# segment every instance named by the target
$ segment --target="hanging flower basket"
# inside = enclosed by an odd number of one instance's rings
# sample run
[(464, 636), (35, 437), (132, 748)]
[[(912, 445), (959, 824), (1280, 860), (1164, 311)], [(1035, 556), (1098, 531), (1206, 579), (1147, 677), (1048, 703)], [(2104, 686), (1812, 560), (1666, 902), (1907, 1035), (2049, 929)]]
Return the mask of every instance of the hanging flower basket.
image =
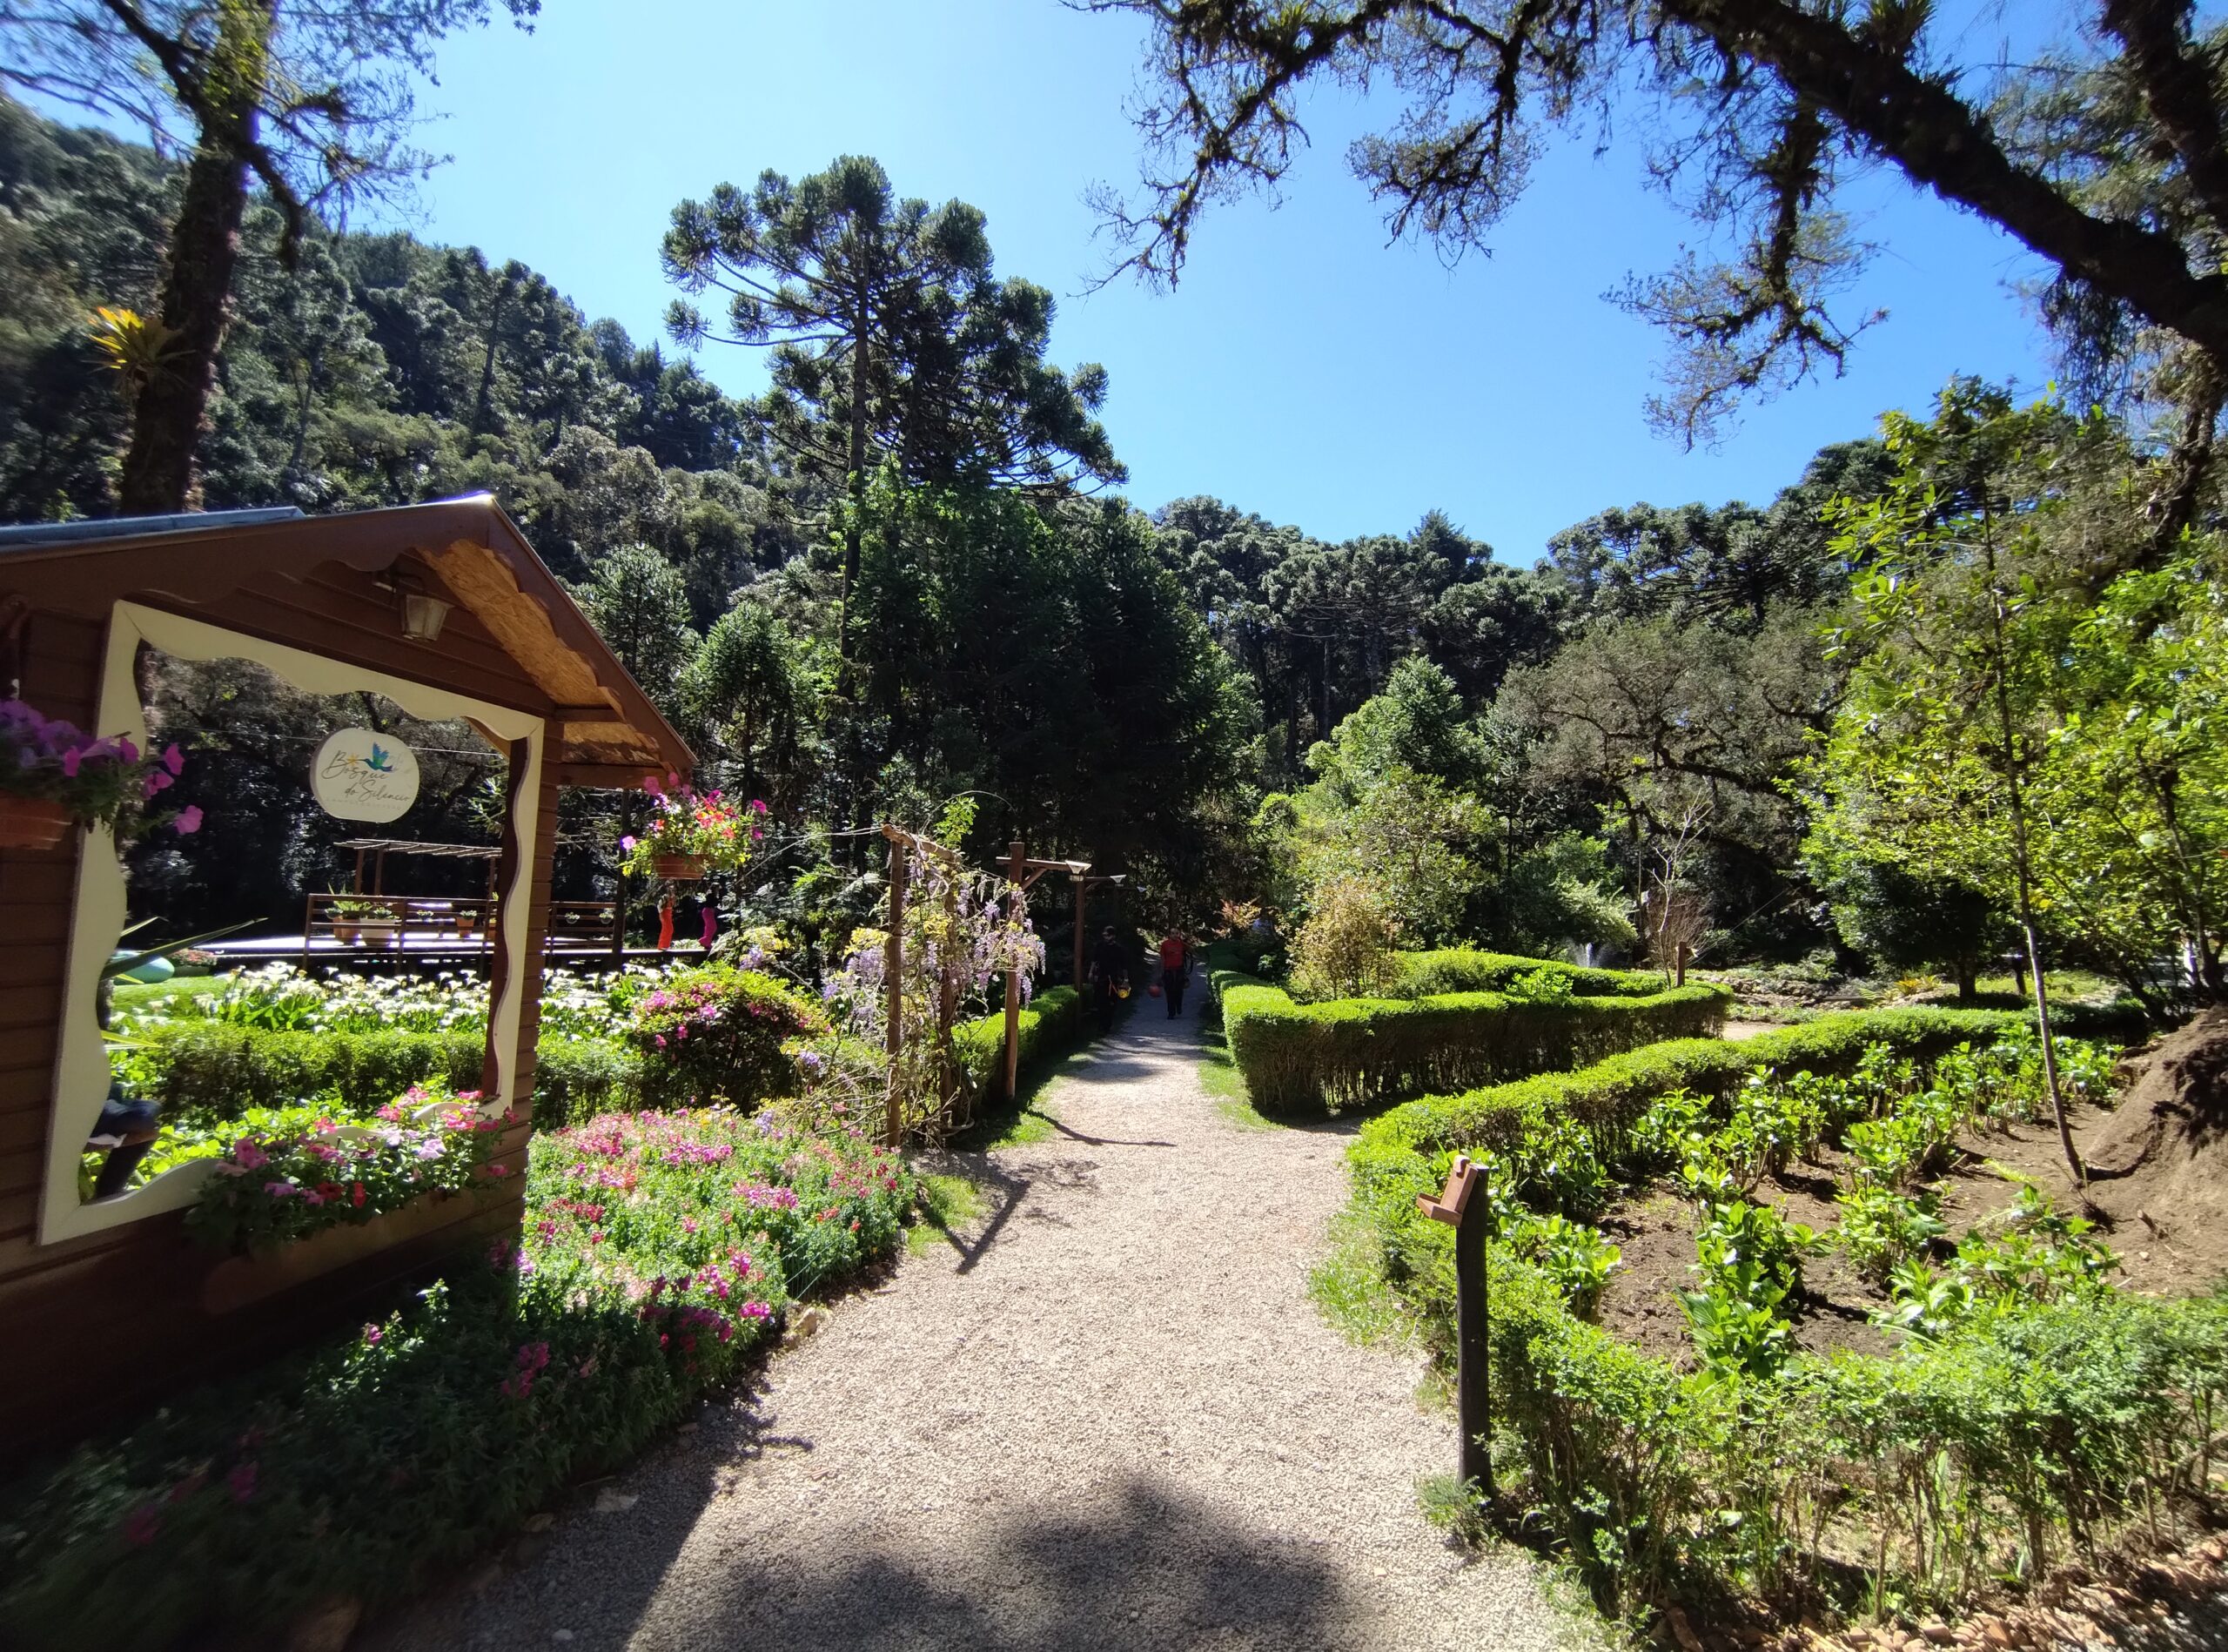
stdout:
[(0, 848), (50, 849), (58, 844), (73, 823), (70, 815), (60, 804), (50, 799), (0, 793)]
[(622, 873), (677, 881), (696, 881), (712, 868), (726, 872), (737, 871), (750, 859), (755, 843), (762, 836), (766, 804), (755, 801), (745, 808), (728, 802), (718, 791), (700, 795), (679, 785), (676, 776), (661, 786), (654, 776), (645, 777), (644, 788), (655, 800), (654, 813), (642, 833), (621, 839)]
[(199, 807), (157, 810), (153, 800), (174, 784), (185, 762), (175, 743), (156, 756), (144, 754), (125, 735), (92, 738), (65, 721), (47, 718), (20, 699), (0, 699), (0, 847), (52, 848), (71, 824), (108, 827), (120, 843), (129, 843), (158, 824), (167, 824), (181, 834), (197, 831), (203, 820)]

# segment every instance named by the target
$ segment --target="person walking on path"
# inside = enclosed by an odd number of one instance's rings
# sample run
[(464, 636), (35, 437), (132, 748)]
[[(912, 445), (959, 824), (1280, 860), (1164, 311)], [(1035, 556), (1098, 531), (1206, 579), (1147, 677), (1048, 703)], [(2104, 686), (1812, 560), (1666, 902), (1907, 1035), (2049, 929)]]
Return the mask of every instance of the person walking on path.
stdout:
[(1090, 975), (1095, 988), (1102, 1035), (1112, 1032), (1117, 999), (1127, 986), (1131, 957), (1120, 943), (1115, 927), (1106, 925), (1091, 958)]
[(1171, 928), (1159, 944), (1158, 951), (1161, 971), (1161, 982), (1169, 1017), (1172, 1018), (1180, 1016), (1191, 960), (1187, 941), (1178, 930)]

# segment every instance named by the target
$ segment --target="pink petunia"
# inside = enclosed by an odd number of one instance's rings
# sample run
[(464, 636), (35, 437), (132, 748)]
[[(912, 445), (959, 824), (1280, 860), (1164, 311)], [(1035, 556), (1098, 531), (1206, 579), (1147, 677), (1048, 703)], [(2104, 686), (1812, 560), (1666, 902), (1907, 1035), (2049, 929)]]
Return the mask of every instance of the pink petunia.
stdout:
[(242, 1138), (237, 1145), (232, 1154), (233, 1161), (241, 1168), (252, 1170), (261, 1167), (268, 1163), (268, 1158), (253, 1138)]
[(162, 752), (160, 761), (170, 775), (175, 776), (180, 774), (184, 766), (184, 758), (178, 745), (173, 742)]
[(648, 795), (654, 797), (663, 797), (664, 789), (655, 775), (645, 776), (643, 782), (643, 790)]
[(73, 746), (63, 751), (61, 761), (61, 768), (65, 776), (75, 778), (78, 775), (84, 754), (80, 748)]
[(204, 813), (201, 808), (198, 804), (186, 806), (180, 813), (173, 823), (175, 830), (181, 835), (191, 835), (198, 831), (203, 823)]
[(301, 1191), (290, 1182), (280, 1180), (266, 1183), (265, 1190), (266, 1195), (274, 1199), (283, 1199), (294, 1196)]
[(114, 738), (114, 747), (116, 754), (125, 763), (134, 763), (139, 760), (140, 754), (135, 743), (127, 736), (119, 735)]

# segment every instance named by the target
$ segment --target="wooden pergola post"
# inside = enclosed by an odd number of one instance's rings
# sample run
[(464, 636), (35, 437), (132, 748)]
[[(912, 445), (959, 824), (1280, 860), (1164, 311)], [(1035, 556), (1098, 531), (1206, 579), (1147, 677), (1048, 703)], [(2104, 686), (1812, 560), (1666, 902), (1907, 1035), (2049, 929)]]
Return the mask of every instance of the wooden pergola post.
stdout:
[[(1004, 1098), (1010, 1102), (1017, 1094), (1018, 1034), (1021, 1002), (1021, 971), (1017, 965), (1005, 972), (1004, 1035), (1003, 1082)], [(1027, 903), (1024, 881), (1028, 869), (1024, 841), (1017, 838), (1010, 843), (1007, 874), (1016, 910), (1013, 917), (1017, 922), (1025, 920)]]
[(1079, 997), (1083, 992), (1085, 977), (1087, 878), (1077, 876), (1074, 881), (1073, 972), (1070, 984)]
[(889, 851), (889, 922), (885, 948), (886, 1003), (886, 1048), (890, 1062), (887, 1102), (886, 1145), (894, 1151), (903, 1144), (902, 1078), (898, 1063), (903, 1042), (903, 985), (904, 905), (908, 870), (909, 845), (896, 835), (890, 836)]

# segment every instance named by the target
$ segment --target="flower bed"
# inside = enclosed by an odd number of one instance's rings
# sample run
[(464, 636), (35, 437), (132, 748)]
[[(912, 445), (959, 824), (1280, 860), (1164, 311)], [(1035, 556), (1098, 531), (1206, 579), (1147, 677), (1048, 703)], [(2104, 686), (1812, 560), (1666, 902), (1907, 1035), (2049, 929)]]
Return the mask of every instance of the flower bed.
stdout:
[[(1417, 1212), (1416, 1196), (1438, 1191), (1456, 1149), (1484, 1156), (1497, 1238), (1489, 1246), (1491, 1373), (1499, 1486), (1511, 1509), (1578, 1564), (1606, 1608), (1635, 1616), (1676, 1600), (1723, 1610), (1736, 1598), (1820, 1616), (1945, 1610), (2004, 1576), (2029, 1576), (2131, 1520), (2168, 1523), (2206, 1493), (2206, 1448), (2228, 1388), (2228, 1298), (2162, 1302), (2113, 1291), (2110, 1259), (2079, 1220), (2057, 1213), (2032, 1187), (1951, 1245), (1929, 1180), (1952, 1165), (1961, 1135), (2032, 1117), (2039, 1105), (2035, 1041), (2019, 1016), (1978, 1011), (1903, 1011), (1840, 1015), (1738, 1045), (1674, 1042), (1572, 1072), (1407, 1105), (1366, 1125), (1352, 1152), (1356, 1227), (1379, 1284), (1398, 1296), (1442, 1357), (1452, 1345), (1454, 1232)], [(1593, 1221), (1644, 1237), (1627, 1212), (1651, 1178), (1668, 1173), (1694, 1213), (1694, 1259), (1645, 1321), (1599, 1306), (1619, 1254)], [(1815, 1316), (1805, 1260), (1869, 1276), (1878, 1353), (1795, 1345), (1799, 1317), (1842, 1342), (1853, 1303)], [(1823, 1238), (1782, 1213), (1794, 1186), (1822, 1180), (1839, 1176), (1838, 1220)], [(2063, 1071), (2075, 1095), (2109, 1089), (2110, 1055), (2068, 1043)], [(1683, 1346), (1664, 1347), (1661, 1327), (1684, 1320)]]
[(216, 1155), (217, 1169), (186, 1215), (186, 1228), (203, 1242), (227, 1250), (264, 1250), (334, 1226), (366, 1223), (432, 1192), (458, 1192), (503, 1173), (503, 1166), (489, 1163), (498, 1136), (512, 1120), (482, 1115), (477, 1091), (455, 1092), (416, 1086), (367, 1119), (326, 1114), (303, 1128), (277, 1131), (249, 1129)]
[(807, 1135), (771, 1119), (718, 1111), (600, 1118), (534, 1143), (523, 1244), (451, 1270), (448, 1278), (352, 1333), (236, 1382), (206, 1388), (0, 1491), (0, 1642), (30, 1652), (154, 1652), (203, 1635), (267, 1636), (313, 1602), (341, 1596), (373, 1605), (406, 1593), (516, 1524), (580, 1475), (614, 1469), (768, 1339), (789, 1299), (890, 1251), (912, 1187), (900, 1163), (856, 1136)]
[(1657, 1041), (1715, 1030), (1732, 1000), (1723, 989), (1702, 984), (1636, 997), (1580, 997), (1567, 989), (1530, 996), (1485, 991), (1444, 994), (1412, 999), (1354, 998), (1301, 1004), (1281, 989), (1232, 971), (1211, 976), (1231, 1053), (1254, 1106), (1265, 1113), (1283, 1114), (1376, 1105), (1424, 1092), (1567, 1067)]

